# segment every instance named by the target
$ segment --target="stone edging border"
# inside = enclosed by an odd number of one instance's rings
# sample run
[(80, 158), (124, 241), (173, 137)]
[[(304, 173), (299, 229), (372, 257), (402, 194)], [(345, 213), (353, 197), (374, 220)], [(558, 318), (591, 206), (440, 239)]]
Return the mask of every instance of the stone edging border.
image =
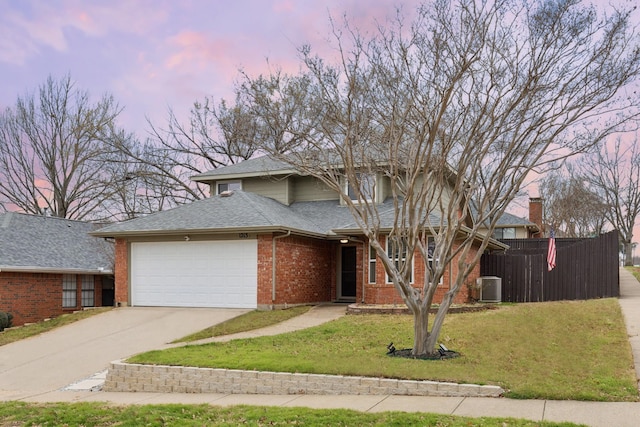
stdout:
[(488, 385), (461, 384), (444, 382), (405, 380), (366, 377), (338, 376), (318, 374), (287, 373), (173, 366), (129, 364), (122, 361), (115, 361), (110, 364), (103, 390), (110, 392), (204, 393), (247, 394), (276, 394), (280, 395), (293, 394), (328, 395), (395, 395), (469, 397), (499, 397), (505, 392), (501, 387)]

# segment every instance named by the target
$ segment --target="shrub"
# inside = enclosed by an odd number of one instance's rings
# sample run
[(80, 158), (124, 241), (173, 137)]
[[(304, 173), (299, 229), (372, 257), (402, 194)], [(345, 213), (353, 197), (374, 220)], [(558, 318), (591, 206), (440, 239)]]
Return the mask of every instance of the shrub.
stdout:
[(6, 328), (10, 327), (12, 322), (13, 315), (12, 314), (0, 311), (0, 331), (2, 331)]

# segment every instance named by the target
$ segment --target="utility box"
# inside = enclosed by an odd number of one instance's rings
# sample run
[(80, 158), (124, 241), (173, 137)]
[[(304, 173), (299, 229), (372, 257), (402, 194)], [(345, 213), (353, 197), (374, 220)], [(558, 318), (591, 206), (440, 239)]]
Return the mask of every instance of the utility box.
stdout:
[(497, 303), (501, 302), (501, 278), (496, 276), (484, 276), (477, 279), (477, 284), (479, 288), (480, 292), (480, 302), (490, 302)]

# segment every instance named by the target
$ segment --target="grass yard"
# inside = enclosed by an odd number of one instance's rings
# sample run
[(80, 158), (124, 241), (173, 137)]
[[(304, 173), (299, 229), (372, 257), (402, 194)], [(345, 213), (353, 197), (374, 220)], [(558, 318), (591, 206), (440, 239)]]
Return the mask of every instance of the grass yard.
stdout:
[(36, 323), (13, 329), (10, 329), (0, 332), (0, 346), (31, 337), (63, 326), (113, 309), (112, 307), (99, 307), (59, 316), (48, 321), (44, 321)]
[(631, 352), (620, 308), (615, 298), (585, 301), (523, 304), (503, 306), (499, 309), (476, 313), (452, 314), (447, 317), (441, 339), (446, 346), (461, 353), (461, 358), (438, 361), (411, 360), (386, 356), (386, 347), (391, 341), (399, 349), (412, 346), (412, 317), (404, 315), (373, 315), (347, 316), (317, 327), (276, 336), (181, 347), (145, 353), (130, 359), (133, 363), (140, 363), (273, 371), (372, 376), (409, 379), (423, 379), (482, 384), (497, 384), (508, 390), (508, 396), (514, 398), (563, 399), (603, 401), (634, 401), (638, 398)]
[(624, 267), (634, 275), (636, 279), (640, 281), (640, 267), (637, 267), (633, 266), (633, 267), (629, 266), (630, 267)]
[(60, 425), (103, 426), (109, 425), (128, 426), (174, 426), (232, 426), (243, 425), (262, 426), (273, 425), (296, 426), (396, 426), (507, 427), (561, 426), (568, 427), (576, 425), (569, 423), (536, 422), (507, 418), (473, 418), (423, 413), (402, 413), (398, 412), (366, 413), (349, 410), (320, 410), (304, 408), (261, 407), (251, 406), (219, 407), (208, 405), (174, 405), (116, 406), (98, 403), (61, 403), (41, 405), (10, 402), (12, 403), (0, 403), (0, 426), (56, 426)]
[(273, 325), (284, 321), (305, 313), (310, 310), (313, 306), (297, 306), (286, 309), (266, 311), (255, 310), (236, 317), (203, 330), (174, 341), (174, 343), (185, 342), (191, 342), (208, 338), (231, 334), (258, 329)]

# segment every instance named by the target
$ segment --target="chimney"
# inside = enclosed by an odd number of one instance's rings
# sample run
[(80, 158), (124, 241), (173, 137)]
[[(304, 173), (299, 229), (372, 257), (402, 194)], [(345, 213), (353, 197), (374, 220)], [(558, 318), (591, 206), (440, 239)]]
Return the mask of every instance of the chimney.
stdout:
[(543, 199), (539, 197), (530, 197), (529, 200), (529, 221), (539, 226), (540, 232), (532, 234), (532, 238), (540, 238), (544, 236), (543, 215)]

